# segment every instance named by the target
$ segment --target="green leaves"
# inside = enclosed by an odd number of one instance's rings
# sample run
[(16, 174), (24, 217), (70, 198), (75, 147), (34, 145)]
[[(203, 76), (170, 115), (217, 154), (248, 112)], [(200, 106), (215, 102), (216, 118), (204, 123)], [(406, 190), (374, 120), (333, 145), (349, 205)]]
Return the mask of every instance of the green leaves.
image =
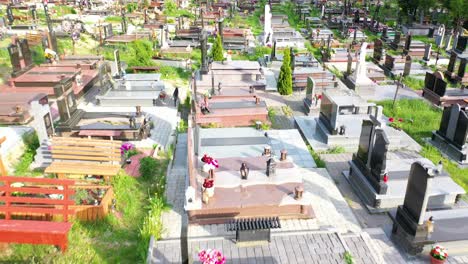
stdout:
[(218, 34), (214, 43), (212, 51), (212, 56), (214, 61), (223, 61), (224, 59), (224, 52), (221, 38), (219, 34)]
[(290, 50), (287, 46), (285, 50), (284, 49), (283, 63), (281, 67), (278, 79), (277, 88), (278, 88), (278, 92), (282, 95), (288, 95), (292, 94), (293, 90), (292, 85), (292, 80), (291, 59)]

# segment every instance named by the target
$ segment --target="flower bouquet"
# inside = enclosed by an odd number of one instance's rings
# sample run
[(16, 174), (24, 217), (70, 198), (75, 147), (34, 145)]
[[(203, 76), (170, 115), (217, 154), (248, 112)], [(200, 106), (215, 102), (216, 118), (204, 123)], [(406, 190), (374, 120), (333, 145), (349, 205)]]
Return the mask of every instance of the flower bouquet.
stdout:
[(214, 169), (219, 167), (218, 161), (215, 159), (211, 157), (206, 154), (204, 154), (204, 155), (201, 159), (201, 161), (205, 163), (203, 166), (203, 171), (205, 172), (209, 172), (210, 168), (211, 169), (215, 170)]
[(132, 143), (126, 142), (122, 144), (120, 148), (121, 152), (121, 156), (122, 154), (125, 158), (127, 163), (129, 163), (131, 162), (130, 158), (134, 151), (131, 151), (134, 149), (134, 145)]
[(442, 246), (438, 245), (435, 245), (430, 252), (431, 259), (431, 263), (434, 264), (438, 264), (445, 263), (446, 259), (448, 258), (448, 254), (447, 249)]
[(203, 187), (203, 191), (207, 193), (208, 197), (210, 197), (210, 198), (214, 196), (214, 180), (212, 179), (204, 179)]
[(401, 130), (402, 128), (403, 120), (402, 118), (398, 118), (396, 121), (395, 118), (391, 117), (389, 119), (390, 125), (388, 125), (398, 130)]
[(224, 256), (219, 250), (213, 249), (209, 249), (205, 250), (201, 250), (198, 254), (199, 261), (200, 261), (204, 264), (225, 264), (226, 262), (226, 260)]

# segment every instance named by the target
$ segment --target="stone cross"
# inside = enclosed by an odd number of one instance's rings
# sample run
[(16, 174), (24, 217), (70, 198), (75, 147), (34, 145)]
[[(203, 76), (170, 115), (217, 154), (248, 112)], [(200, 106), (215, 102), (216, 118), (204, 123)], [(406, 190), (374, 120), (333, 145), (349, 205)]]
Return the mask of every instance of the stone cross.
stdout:
[(412, 60), (410, 55), (407, 55), (405, 61), (404, 69), (403, 74), (403, 76), (407, 76), (409, 75), (411, 70), (411, 66)]
[(263, 37), (264, 45), (270, 45), (272, 44), (273, 34), (272, 23), (271, 18), (272, 20), (272, 14), (270, 10), (270, 5), (265, 5), (264, 16), (264, 35)]
[(355, 70), (354, 74), (354, 78), (356, 81), (356, 83), (359, 83), (361, 81), (366, 80), (367, 76), (367, 68), (365, 59), (367, 50), (367, 42), (363, 42), (360, 49), (359, 58), (357, 62), (356, 70)]

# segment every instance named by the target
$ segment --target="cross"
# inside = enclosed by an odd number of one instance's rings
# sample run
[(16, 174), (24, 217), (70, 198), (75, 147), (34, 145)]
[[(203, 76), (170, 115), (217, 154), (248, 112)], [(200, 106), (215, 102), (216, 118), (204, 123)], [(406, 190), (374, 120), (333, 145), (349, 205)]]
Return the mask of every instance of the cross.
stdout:
[[(4, 165), (1, 155), (0, 153), (0, 171), (1, 175), (0, 176), (7, 176), (7, 172)], [(6, 137), (5, 136), (1, 138), (0, 139), (0, 148), (3, 142), (4, 143), (6, 141)]]

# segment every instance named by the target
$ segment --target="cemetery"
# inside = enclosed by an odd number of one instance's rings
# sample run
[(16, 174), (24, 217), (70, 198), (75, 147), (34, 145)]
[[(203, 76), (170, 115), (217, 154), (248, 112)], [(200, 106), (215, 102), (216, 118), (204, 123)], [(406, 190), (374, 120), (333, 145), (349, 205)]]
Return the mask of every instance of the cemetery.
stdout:
[(467, 66), (468, 22), (466, 1), (453, 0), (441, 1), (356, 1), (242, 0), (54, 1), (0, 0), (0, 190), (0, 263), (194, 263), (206, 264), (243, 263), (406, 263), (468, 264), (468, 79)]

